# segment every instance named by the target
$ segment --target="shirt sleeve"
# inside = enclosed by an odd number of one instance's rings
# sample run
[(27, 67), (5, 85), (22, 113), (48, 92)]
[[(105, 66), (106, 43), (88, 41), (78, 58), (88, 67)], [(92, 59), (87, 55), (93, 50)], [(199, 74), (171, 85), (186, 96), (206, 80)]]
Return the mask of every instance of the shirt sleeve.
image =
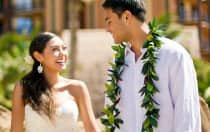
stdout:
[(200, 108), (198, 90), (197, 79), (196, 74), (192, 60), (189, 54), (187, 53), (182, 53), (177, 55), (175, 55), (173, 59), (172, 57), (172, 63), (170, 68), (169, 66), (169, 76), (170, 84), (169, 82), (171, 94), (174, 110), (174, 132), (201, 132), (201, 127)]

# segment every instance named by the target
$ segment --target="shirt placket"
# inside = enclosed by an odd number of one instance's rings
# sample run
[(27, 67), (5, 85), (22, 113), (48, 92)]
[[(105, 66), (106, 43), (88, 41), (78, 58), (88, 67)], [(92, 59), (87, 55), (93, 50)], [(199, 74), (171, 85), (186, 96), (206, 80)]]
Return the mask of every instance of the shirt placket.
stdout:
[(142, 63), (140, 59), (135, 63), (135, 88), (135, 110), (136, 116), (135, 114), (136, 120), (135, 118), (136, 122), (136, 132), (141, 131), (142, 124), (143, 114), (144, 116), (143, 111), (141, 107), (141, 102), (142, 98), (139, 93), (140, 88), (141, 89), (143, 82), (143, 74), (142, 76), (141, 71)]

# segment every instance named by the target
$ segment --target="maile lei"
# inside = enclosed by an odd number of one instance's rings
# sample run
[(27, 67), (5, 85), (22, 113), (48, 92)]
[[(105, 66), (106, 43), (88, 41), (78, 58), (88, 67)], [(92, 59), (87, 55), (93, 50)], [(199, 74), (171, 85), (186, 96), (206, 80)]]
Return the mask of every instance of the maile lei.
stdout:
[[(153, 132), (154, 127), (158, 126), (159, 113), (159, 109), (155, 106), (160, 105), (154, 99), (154, 93), (155, 95), (159, 91), (155, 85), (154, 82), (159, 80), (155, 70), (155, 66), (157, 58), (157, 54), (161, 46), (161, 42), (159, 39), (161, 36), (162, 31), (160, 29), (160, 25), (158, 25), (156, 20), (151, 21), (149, 25), (150, 32), (143, 46), (146, 50), (144, 54), (141, 59), (141, 61), (142, 59), (144, 64), (141, 72), (144, 76), (144, 85), (139, 91), (140, 96), (143, 96), (143, 101), (140, 106), (146, 110), (145, 119), (142, 125), (142, 132)], [(105, 125), (106, 132), (114, 132), (116, 128), (120, 128), (120, 124), (122, 124), (123, 120), (119, 118), (120, 110), (116, 107), (120, 100), (120, 88), (117, 82), (121, 80), (121, 78), (120, 77), (123, 71), (123, 67), (125, 66), (125, 53), (126, 43), (121, 43), (120, 45), (116, 45), (112, 46), (112, 48), (115, 52), (115, 58), (114, 63), (111, 63), (111, 69), (108, 70), (110, 79), (105, 85), (106, 89), (105, 93), (111, 102), (110, 104), (107, 104), (103, 110), (104, 115), (105, 114), (104, 118), (101, 118), (101, 122)]]

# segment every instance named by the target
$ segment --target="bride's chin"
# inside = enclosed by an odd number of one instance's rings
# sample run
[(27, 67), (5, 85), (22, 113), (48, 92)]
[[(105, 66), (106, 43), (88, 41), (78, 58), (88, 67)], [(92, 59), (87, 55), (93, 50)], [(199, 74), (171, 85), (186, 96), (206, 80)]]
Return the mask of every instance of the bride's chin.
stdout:
[(66, 69), (66, 65), (65, 67), (61, 67), (57, 70), (60, 72)]

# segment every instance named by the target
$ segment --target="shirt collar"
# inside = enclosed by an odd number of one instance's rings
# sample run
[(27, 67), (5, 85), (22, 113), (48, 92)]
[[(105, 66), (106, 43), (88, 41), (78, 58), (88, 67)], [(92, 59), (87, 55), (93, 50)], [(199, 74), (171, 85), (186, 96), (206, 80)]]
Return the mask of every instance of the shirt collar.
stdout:
[[(131, 54), (135, 55), (133, 51), (131, 49), (131, 44), (129, 42), (126, 46), (125, 55), (127, 56)], [(140, 51), (141, 51), (141, 55), (140, 57), (141, 59), (144, 53), (145, 53), (147, 49), (145, 48), (141, 48)]]

